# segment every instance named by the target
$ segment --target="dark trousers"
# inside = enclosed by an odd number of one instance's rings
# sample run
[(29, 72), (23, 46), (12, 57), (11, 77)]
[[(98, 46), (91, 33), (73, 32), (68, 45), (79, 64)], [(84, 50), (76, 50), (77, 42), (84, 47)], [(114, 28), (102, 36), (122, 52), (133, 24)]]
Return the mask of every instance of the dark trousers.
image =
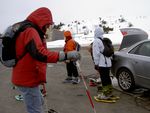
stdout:
[(70, 63), (66, 63), (67, 73), (69, 77), (73, 77), (71, 76), (75, 77), (78, 77), (79, 76), (78, 71), (76, 65), (76, 63), (72, 61), (68, 62)]
[(102, 84), (102, 86), (112, 85), (111, 79), (110, 76), (110, 68), (106, 67), (99, 67), (99, 71)]

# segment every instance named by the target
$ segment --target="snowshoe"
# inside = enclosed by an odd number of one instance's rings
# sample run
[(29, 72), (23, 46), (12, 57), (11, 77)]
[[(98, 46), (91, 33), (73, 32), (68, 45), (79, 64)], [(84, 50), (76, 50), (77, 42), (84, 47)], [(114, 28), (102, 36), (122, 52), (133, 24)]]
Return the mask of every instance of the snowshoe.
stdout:
[(117, 102), (116, 101), (116, 100), (110, 98), (108, 99), (101, 99), (97, 96), (94, 96), (94, 100), (98, 102), (113, 103)]
[(111, 94), (110, 99), (115, 100), (119, 100), (121, 98), (118, 96), (112, 95)]

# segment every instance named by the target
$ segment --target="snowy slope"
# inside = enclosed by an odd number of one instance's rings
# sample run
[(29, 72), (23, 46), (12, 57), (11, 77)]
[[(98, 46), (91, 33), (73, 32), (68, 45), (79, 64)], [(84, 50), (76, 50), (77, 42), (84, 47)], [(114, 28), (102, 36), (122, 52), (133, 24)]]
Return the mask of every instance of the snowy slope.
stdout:
[[(114, 28), (114, 30), (108, 34), (106, 34), (103, 36), (110, 38), (112, 41), (114, 45), (122, 43), (121, 42), (123, 37), (119, 29), (128, 27), (128, 24), (129, 22), (133, 24), (133, 27), (142, 29), (148, 33), (149, 36), (150, 34), (150, 17), (140, 16), (138, 17), (136, 17), (128, 18), (126, 22), (120, 23), (118, 22), (118, 18), (111, 17), (105, 19), (109, 22), (108, 24)], [(72, 33), (75, 40), (81, 44), (81, 46), (88, 46), (94, 39), (94, 26), (99, 23), (98, 22), (97, 20), (95, 21), (84, 21), (78, 22), (81, 24), (77, 24), (77, 22), (73, 23), (70, 24), (70, 23), (65, 26), (63, 26), (62, 31), (65, 30), (70, 30)], [(57, 41), (47, 42), (47, 47), (50, 48), (54, 48), (63, 47), (65, 43), (64, 40), (55, 40)], [(84, 35), (83, 32), (91, 32), (87, 35)], [(69, 24), (69, 28), (68, 26)]]

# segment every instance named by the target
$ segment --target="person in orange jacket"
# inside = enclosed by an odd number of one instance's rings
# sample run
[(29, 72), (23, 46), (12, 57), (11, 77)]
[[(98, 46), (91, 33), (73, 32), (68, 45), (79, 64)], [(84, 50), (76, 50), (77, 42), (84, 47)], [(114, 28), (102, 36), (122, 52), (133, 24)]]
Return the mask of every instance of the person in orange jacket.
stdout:
[(47, 82), (46, 79), (46, 64), (49, 63), (56, 63), (59, 61), (64, 61), (70, 59), (76, 60), (80, 59), (80, 55), (77, 51), (73, 51), (65, 53), (66, 52), (60, 51), (51, 51), (47, 49), (46, 48), (44, 42), (45, 39), (48, 35), (47, 31), (51, 31), (53, 24), (53, 20), (51, 11), (47, 8), (45, 7), (41, 7), (32, 12), (26, 19), (26, 21), (30, 22), (36, 26), (36, 29), (32, 27), (28, 27), (17, 36), (16, 43), (16, 57), (18, 58), (24, 54), (25, 52), (25, 54), (22, 58), (18, 60), (17, 64), (13, 67), (12, 72), (12, 83), (22, 92), (27, 110), (28, 113), (44, 113), (43, 105), (44, 103), (42, 95), (40, 89), (40, 85)]
[[(65, 83), (70, 83), (77, 84), (81, 81), (80, 80), (76, 64), (76, 62), (71, 60), (67, 60), (69, 61), (66, 61), (67, 77), (64, 82)], [(64, 50), (65, 54), (66, 53), (70, 51), (75, 51), (77, 46), (77, 45), (76, 41), (72, 38), (72, 35), (70, 31), (65, 31), (64, 34), (65, 41)]]

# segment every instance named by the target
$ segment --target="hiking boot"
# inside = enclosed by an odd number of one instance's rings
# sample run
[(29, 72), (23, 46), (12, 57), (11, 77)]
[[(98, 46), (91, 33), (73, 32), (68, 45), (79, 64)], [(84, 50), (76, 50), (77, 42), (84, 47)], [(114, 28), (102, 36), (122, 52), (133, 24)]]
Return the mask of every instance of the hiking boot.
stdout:
[(105, 100), (109, 100), (110, 98), (110, 96), (108, 95), (103, 94), (105, 93), (101, 93), (97, 95), (97, 98), (100, 99)]
[(62, 82), (65, 83), (72, 83), (72, 77), (68, 77)]
[(102, 86), (102, 91), (105, 95), (109, 95), (112, 94), (113, 90), (113, 89), (112, 85), (108, 85), (106, 86)]
[(80, 78), (79, 77), (75, 77), (72, 81), (73, 84), (76, 84), (80, 83)]

